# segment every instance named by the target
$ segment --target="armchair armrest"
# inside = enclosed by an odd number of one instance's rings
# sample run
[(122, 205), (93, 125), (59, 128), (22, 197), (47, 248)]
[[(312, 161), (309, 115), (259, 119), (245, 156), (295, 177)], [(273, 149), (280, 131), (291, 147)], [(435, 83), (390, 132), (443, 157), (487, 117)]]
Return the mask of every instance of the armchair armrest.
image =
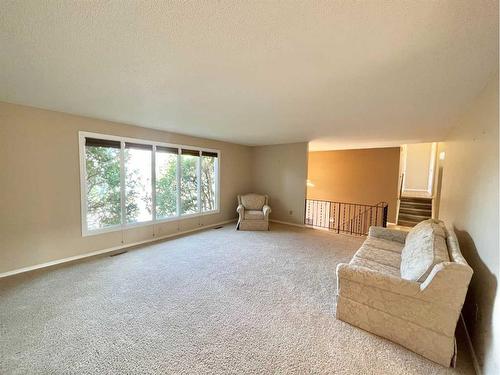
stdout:
[(338, 290), (339, 292), (342, 285), (342, 279), (348, 280), (354, 282), (370, 287), (381, 289), (386, 291), (411, 297), (415, 297), (421, 293), (420, 283), (399, 278), (391, 275), (378, 272), (364, 267), (342, 263), (337, 266)]
[(408, 233), (404, 231), (375, 226), (371, 226), (369, 229), (369, 236), (387, 240), (392, 241), (398, 242), (404, 244)]
[(271, 212), (271, 210), (270, 206), (266, 205), (263, 206), (263, 210), (264, 216), (267, 218), (268, 217), (270, 212)]
[(239, 204), (237, 208), (237, 210), (236, 210), (240, 217), (241, 219), (244, 215), (244, 210), (245, 210), (243, 205), (241, 204)]

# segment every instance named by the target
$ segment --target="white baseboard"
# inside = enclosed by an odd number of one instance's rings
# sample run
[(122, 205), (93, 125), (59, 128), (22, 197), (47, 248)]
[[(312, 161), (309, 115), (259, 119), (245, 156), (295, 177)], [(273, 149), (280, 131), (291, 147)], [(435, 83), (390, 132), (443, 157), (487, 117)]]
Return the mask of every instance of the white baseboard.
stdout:
[(300, 224), (283, 221), (270, 219), (268, 220), (271, 222), (277, 223), (281, 224), (294, 226), (303, 228), (307, 228), (306, 227), (304, 224)]
[(475, 369), (476, 375), (481, 375), (482, 373), (475, 352), (469, 333), (462, 314), (460, 314), (460, 319), (465, 331), (467, 341), (470, 353), (471, 353), (472, 360), (474, 369)]
[(34, 270), (48, 267), (59, 264), (70, 262), (81, 259), (115, 251), (139, 245), (157, 241), (190, 233), (203, 230), (237, 221), (236, 219), (232, 219), (221, 222), (187, 230), (145, 240), (133, 243), (123, 244), (109, 248), (104, 249), (91, 252), (70, 257), (56, 260), (44, 263), (0, 273), (0, 278), (31, 271)]

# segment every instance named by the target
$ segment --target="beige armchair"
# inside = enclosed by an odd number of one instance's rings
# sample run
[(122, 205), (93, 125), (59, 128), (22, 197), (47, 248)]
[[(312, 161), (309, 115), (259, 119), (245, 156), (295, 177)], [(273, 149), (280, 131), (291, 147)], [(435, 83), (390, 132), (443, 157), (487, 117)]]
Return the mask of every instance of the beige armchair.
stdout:
[(269, 216), (271, 209), (268, 203), (268, 196), (251, 193), (244, 195), (238, 195), (238, 204), (237, 211), (239, 215), (239, 219), (237, 225), (237, 230), (269, 230)]

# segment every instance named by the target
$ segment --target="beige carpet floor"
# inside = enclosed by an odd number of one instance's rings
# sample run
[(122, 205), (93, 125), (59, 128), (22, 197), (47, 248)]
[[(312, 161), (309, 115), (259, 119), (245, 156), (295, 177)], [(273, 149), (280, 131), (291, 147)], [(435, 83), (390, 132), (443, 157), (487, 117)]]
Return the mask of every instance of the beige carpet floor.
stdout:
[(349, 260), (362, 241), (357, 238), (274, 224), (270, 232), (237, 232), (232, 225), (142, 247), (115, 257), (101, 257), (59, 267), (16, 276), (0, 280), (0, 374), (135, 374), (163, 373), (180, 374), (224, 373), (243, 374), (435, 374), (474, 373), (464, 342), (460, 339), (458, 369), (447, 369), (390, 342), (335, 319), (336, 264)]

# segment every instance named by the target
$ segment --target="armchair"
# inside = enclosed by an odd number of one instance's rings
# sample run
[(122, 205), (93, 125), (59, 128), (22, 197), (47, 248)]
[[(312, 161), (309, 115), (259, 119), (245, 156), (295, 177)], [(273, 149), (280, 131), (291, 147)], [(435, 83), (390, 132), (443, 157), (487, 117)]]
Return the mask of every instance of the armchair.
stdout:
[(237, 226), (237, 230), (269, 230), (269, 216), (271, 209), (268, 203), (268, 196), (251, 193), (244, 195), (238, 195), (238, 204), (237, 211), (239, 215)]

